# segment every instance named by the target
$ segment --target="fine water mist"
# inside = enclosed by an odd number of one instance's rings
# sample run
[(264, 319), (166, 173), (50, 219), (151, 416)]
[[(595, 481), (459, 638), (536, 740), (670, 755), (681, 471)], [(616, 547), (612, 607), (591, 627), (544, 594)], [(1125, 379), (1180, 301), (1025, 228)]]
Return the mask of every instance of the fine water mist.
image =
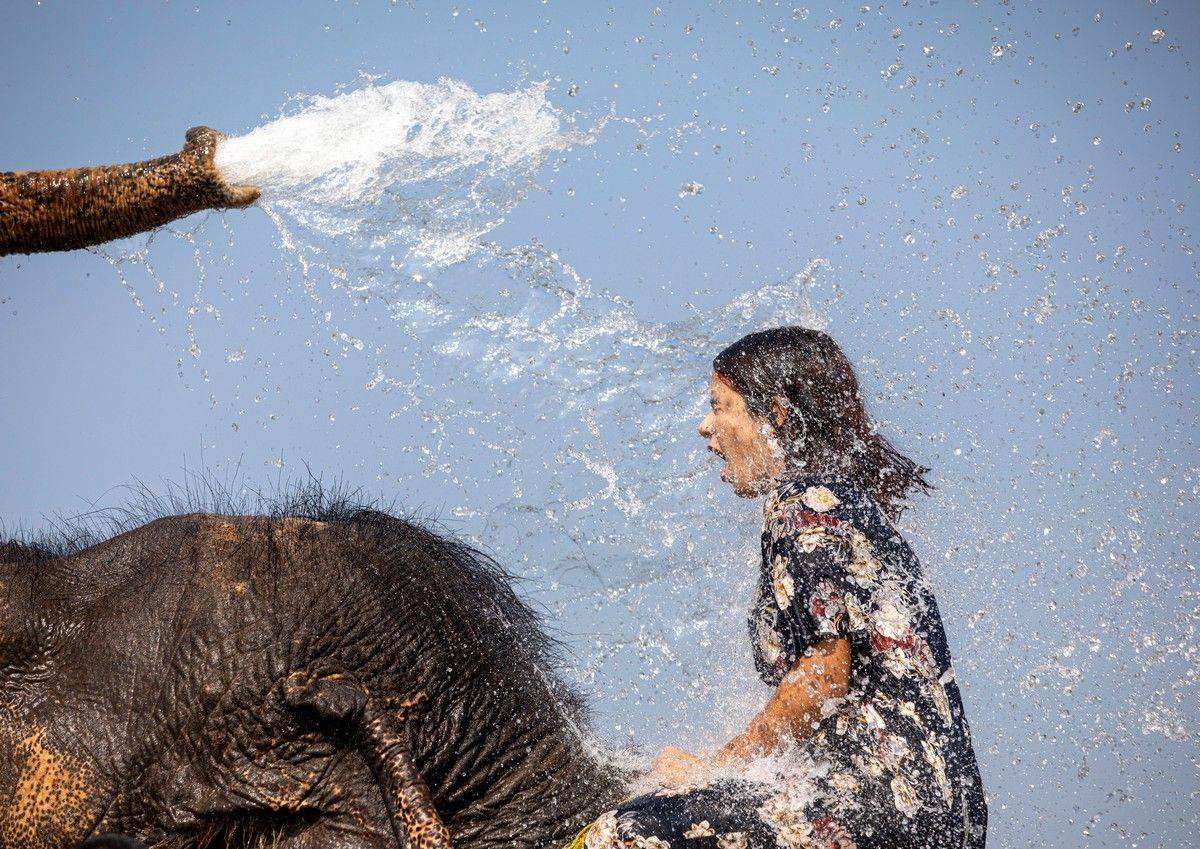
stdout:
[(315, 96), (296, 100), (300, 110), (219, 144), (215, 163), (229, 183), (258, 185), (264, 192), (260, 203), (292, 239), (302, 239), (309, 250), (344, 260), (356, 253), (384, 264), (384, 269), (359, 268), (369, 276), (411, 264), (439, 267), (461, 261), (478, 250), (479, 238), (502, 222), (505, 214), (531, 189), (534, 176), (550, 154), (590, 141), (589, 133), (575, 130), (547, 100), (545, 85), (482, 96), (460, 82), (444, 78), (432, 84), (401, 81), (365, 86), (333, 97)]

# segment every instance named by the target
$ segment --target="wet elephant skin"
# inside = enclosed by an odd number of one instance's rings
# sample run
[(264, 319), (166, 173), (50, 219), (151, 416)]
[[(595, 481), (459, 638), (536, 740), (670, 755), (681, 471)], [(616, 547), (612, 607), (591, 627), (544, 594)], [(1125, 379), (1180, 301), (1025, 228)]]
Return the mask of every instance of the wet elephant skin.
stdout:
[[(0, 824), (0, 849), (72, 849), (93, 834), (128, 834), (157, 849), (395, 849), (400, 846), (504, 847), (559, 847), (622, 794), (623, 776), (593, 760), (577, 729), (586, 726), (583, 703), (552, 671), (553, 648), (495, 564), (466, 546), (382, 513), (340, 507), (266, 516), (191, 515), (162, 518), (75, 552), (0, 545)], [(362, 695), (350, 709), (296, 697), (296, 681), (334, 682)]]

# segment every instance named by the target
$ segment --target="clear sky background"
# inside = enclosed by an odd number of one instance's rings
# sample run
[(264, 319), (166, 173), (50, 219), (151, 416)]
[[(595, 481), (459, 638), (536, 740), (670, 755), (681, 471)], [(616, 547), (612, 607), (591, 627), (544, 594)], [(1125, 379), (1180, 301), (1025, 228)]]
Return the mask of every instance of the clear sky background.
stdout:
[[(159, 234), (93, 252), (0, 259), (0, 519), (11, 533), (129, 501), (132, 482), (163, 492), (198, 471), (246, 491), (314, 475), (344, 482), (477, 542), (510, 568), (572, 652), (568, 672), (594, 699), (600, 733), (630, 745), (713, 745), (768, 695), (753, 679), (743, 621), (757, 539), (755, 508), (721, 490), (693, 432), (704, 403), (707, 359), (723, 344), (766, 322), (803, 319), (825, 325), (857, 363), (874, 413), (901, 448), (933, 468), (938, 491), (906, 514), (903, 525), (934, 579), (983, 768), (995, 847), (1174, 847), (1199, 844), (1197, 735), (1197, 389), (1197, 5), (1189, 2), (891, 2), (871, 5), (570, 3), (16, 3), (0, 9), (0, 169), (122, 162), (178, 150), (185, 128), (201, 122), (238, 135), (278, 115), (292, 94), (332, 94), (366, 74), (424, 83), (449, 75), (483, 94), (546, 84), (547, 100), (584, 130), (611, 116), (592, 142), (549, 159), (532, 191), (486, 239), (542, 264), (476, 258), (418, 282), (398, 274), (386, 298), (351, 298), (327, 276), (305, 276), (262, 210), (195, 217)], [(485, 312), (524, 319), (556, 306), (562, 288), (591, 294), (555, 334), (608, 325), (632, 328), (568, 350), (465, 324)], [(450, 306), (437, 322), (407, 308), (434, 298)], [(807, 289), (786, 282), (816, 259), (825, 260)]]

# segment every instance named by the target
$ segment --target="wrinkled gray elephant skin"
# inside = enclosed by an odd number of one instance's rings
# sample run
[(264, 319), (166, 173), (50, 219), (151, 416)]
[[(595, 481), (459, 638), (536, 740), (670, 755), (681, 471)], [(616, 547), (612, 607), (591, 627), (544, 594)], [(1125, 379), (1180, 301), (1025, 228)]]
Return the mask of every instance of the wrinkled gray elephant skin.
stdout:
[(554, 649), (499, 567), (471, 548), (381, 512), (315, 507), (267, 516), (187, 515), (161, 518), (85, 547), (0, 543), (0, 849), (66, 849), (127, 835), (155, 849), (427, 849), (561, 846), (621, 796), (627, 777), (594, 759), (578, 729), (587, 727), (584, 703), (553, 671)]

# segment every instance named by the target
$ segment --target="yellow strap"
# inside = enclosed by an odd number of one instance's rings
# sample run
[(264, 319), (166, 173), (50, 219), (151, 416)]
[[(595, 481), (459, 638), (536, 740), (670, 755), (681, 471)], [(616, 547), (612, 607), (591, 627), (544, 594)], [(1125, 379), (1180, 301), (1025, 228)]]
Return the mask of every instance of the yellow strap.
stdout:
[(594, 823), (590, 823), (581, 830), (576, 836), (564, 849), (583, 849), (585, 839), (588, 832)]

